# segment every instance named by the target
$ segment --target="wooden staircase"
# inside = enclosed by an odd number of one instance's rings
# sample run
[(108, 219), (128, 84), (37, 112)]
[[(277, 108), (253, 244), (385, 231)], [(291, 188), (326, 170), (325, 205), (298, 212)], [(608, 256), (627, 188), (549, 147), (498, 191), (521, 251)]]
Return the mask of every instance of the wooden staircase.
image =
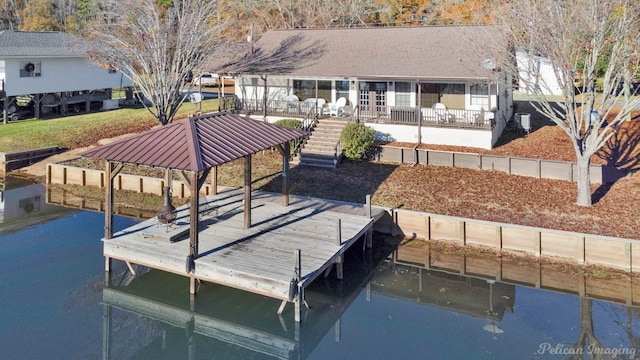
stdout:
[(336, 147), (339, 141), (342, 130), (348, 123), (348, 118), (323, 118), (318, 120), (317, 124), (306, 143), (303, 146), (299, 154), (294, 158), (292, 162), (300, 165), (329, 168), (335, 168), (339, 162), (342, 156), (342, 152), (340, 148), (336, 155)]

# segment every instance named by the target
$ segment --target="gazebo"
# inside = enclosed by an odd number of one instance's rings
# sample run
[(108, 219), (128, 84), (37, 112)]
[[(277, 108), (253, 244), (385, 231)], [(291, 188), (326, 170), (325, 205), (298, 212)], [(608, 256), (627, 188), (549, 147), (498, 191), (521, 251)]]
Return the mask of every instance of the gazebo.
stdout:
[[(239, 159), (244, 157), (244, 228), (251, 228), (251, 163), (252, 155), (262, 150), (276, 148), (283, 157), (282, 184), (282, 202), (285, 206), (289, 204), (288, 184), (290, 145), (291, 141), (302, 139), (309, 135), (305, 132), (255, 120), (232, 113), (220, 112), (192, 117), (105, 145), (96, 147), (80, 154), (85, 157), (102, 159), (106, 161), (105, 178), (105, 240), (113, 237), (113, 181), (125, 164), (143, 165), (165, 169), (165, 181), (170, 187), (173, 170), (180, 176), (191, 192), (190, 211), (188, 269), (193, 269), (193, 262), (198, 256), (198, 226), (199, 192), (211, 172), (213, 192), (217, 187), (217, 166)], [(111, 271), (111, 259), (105, 256), (105, 271)], [(190, 293), (195, 294), (195, 280), (192, 276), (190, 284)]]

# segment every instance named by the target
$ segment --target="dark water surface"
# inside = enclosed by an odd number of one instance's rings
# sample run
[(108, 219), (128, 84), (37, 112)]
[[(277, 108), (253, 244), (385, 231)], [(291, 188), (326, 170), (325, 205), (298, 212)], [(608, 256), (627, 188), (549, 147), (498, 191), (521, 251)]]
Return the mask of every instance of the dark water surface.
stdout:
[[(640, 309), (620, 302), (598, 299), (430, 269), (397, 260), (397, 250), (388, 239), (376, 238), (373, 252), (350, 251), (346, 256), (345, 280), (336, 282), (334, 273), (311, 286), (306, 295), (310, 308), (303, 311), (303, 324), (294, 324), (292, 306), (288, 305), (281, 317), (276, 315), (279, 301), (213, 284), (203, 284), (197, 296), (190, 300), (188, 279), (135, 266), (138, 276), (131, 276), (123, 264), (115, 261), (113, 272), (105, 278), (101, 238), (103, 234), (104, 215), (96, 212), (77, 210), (47, 204), (43, 185), (14, 182), (3, 189), (0, 231), (0, 359), (564, 359), (576, 354), (585, 359), (600, 355), (604, 358), (626, 359), (639, 357), (640, 331)], [(115, 227), (119, 231), (139, 220), (116, 216)], [(573, 281), (576, 276), (557, 273), (558, 282)]]

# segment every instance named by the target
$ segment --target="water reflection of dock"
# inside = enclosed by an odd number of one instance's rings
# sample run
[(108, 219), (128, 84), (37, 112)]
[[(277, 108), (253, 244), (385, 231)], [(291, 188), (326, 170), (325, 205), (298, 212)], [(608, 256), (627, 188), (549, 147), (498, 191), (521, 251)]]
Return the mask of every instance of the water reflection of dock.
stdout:
[[(306, 298), (310, 306), (304, 313), (304, 323), (297, 322), (290, 316), (277, 315), (272, 308), (277, 305), (277, 300), (228, 287), (211, 284), (205, 284), (196, 297), (188, 298), (189, 288), (181, 277), (161, 271), (152, 270), (134, 277), (125, 272), (121, 275), (107, 274), (107, 283), (103, 290), (104, 315), (103, 320), (103, 360), (122, 358), (124, 353), (143, 354), (148, 358), (166, 358), (169, 353), (174, 358), (195, 358), (195, 354), (210, 353), (219, 358), (236, 358), (303, 359), (308, 357), (325, 335), (332, 330), (335, 334), (335, 341), (341, 341), (341, 317), (361, 292), (370, 283), (373, 271), (386, 257), (381, 251), (376, 255), (367, 254), (368, 261), (351, 266), (349, 278), (342, 281), (323, 280), (308, 289)], [(131, 342), (121, 341), (135, 336), (138, 348), (132, 349)]]
[(508, 258), (469, 253), (467, 254), (437, 247), (421, 241), (413, 241), (410, 246), (401, 246), (393, 255), (394, 262), (408, 265), (422, 269), (430, 269), (444, 271), (451, 274), (471, 277), (508, 284), (521, 285), (571, 294), (586, 297), (621, 303), (627, 305), (640, 305), (640, 279), (626, 274), (616, 274), (601, 277), (589, 276), (587, 271), (582, 273), (559, 270), (557, 265), (540, 263), (525, 262)]
[(460, 275), (437, 271), (431, 271), (390, 262), (389, 266), (383, 267), (376, 273), (372, 286), (373, 292), (396, 298), (449, 310), (475, 317), (484, 318), (500, 322), (505, 312), (513, 312), (516, 292), (514, 285)]

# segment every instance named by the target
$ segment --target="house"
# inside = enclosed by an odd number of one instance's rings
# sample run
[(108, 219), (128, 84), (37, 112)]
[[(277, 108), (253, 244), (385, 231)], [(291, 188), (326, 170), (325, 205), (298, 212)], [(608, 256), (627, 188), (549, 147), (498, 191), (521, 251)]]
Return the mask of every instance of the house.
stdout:
[(111, 88), (132, 87), (132, 82), (116, 69), (101, 66), (87, 57), (88, 46), (85, 40), (63, 32), (43, 32), (9, 31), (0, 31), (0, 75), (6, 100), (4, 106), (5, 114), (21, 102), (32, 102), (34, 106), (34, 116), (38, 117), (55, 112), (80, 111), (88, 111), (93, 102), (100, 106), (104, 101), (111, 99)]
[(554, 66), (550, 59), (521, 52), (516, 52), (516, 59), (519, 76), (519, 91), (525, 94), (530, 94), (539, 93), (545, 95), (563, 95), (563, 89), (558, 80), (562, 73)]
[(491, 54), (495, 52), (496, 32), (492, 26), (424, 26), (420, 27), (386, 27), (276, 30), (268, 31), (255, 44), (251, 44), (252, 51), (211, 69), (219, 73), (233, 74), (236, 78), (236, 96), (243, 111), (270, 119), (314, 114), (318, 116), (348, 117), (372, 126), (380, 140), (490, 148), (496, 143), (512, 114), (511, 77), (496, 67)]

